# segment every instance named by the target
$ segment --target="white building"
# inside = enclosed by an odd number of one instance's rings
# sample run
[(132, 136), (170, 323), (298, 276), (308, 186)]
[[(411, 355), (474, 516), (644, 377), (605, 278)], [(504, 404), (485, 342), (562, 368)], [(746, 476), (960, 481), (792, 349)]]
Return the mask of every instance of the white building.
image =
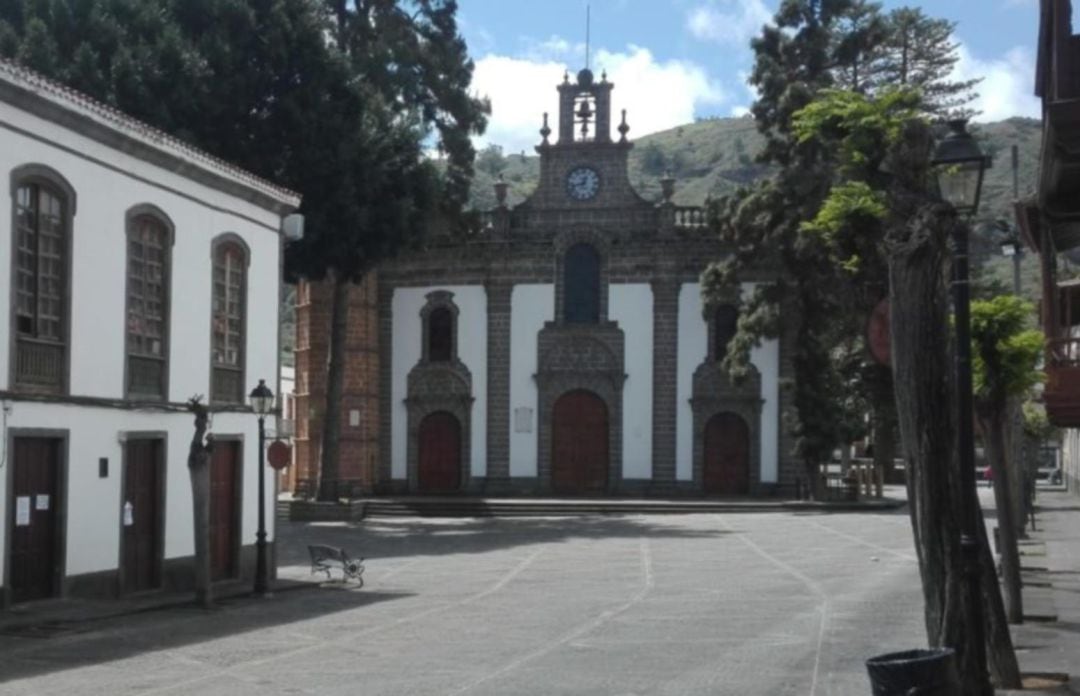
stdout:
[[(298, 208), (299, 196), (218, 160), (101, 104), (12, 64), (0, 60), (0, 169), (11, 193), (0, 198), (0, 268), (8, 269), (12, 282), (0, 284), (0, 306), (11, 308), (0, 327), (0, 397), (3, 406), (0, 463), (0, 489), (6, 512), (0, 520), (2, 604), (59, 596), (113, 596), (144, 590), (190, 586), (194, 530), (187, 458), (194, 422), (184, 403), (194, 395), (205, 395), (213, 410), (212, 566), (216, 580), (250, 575), (257, 522), (257, 420), (246, 405), (246, 395), (260, 378), (277, 385), (282, 217)], [(267, 500), (272, 502), (273, 476), (267, 476)]]

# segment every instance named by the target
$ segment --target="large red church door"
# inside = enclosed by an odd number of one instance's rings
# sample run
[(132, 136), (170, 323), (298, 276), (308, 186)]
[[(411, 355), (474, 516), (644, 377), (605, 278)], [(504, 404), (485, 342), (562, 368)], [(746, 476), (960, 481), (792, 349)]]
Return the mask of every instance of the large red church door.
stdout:
[(704, 490), (707, 494), (730, 495), (740, 495), (749, 493), (749, 468), (750, 438), (749, 427), (741, 417), (733, 413), (726, 412), (714, 415), (708, 422), (705, 430), (704, 453)]
[(448, 412), (436, 412), (425, 417), (420, 423), (418, 441), (418, 487), (420, 492), (431, 493), (445, 493), (459, 491), (461, 480), (461, 428), (458, 419)]
[(605, 403), (593, 393), (582, 390), (565, 393), (555, 402), (553, 415), (552, 470), (552, 489), (559, 493), (580, 493), (603, 492), (607, 485), (609, 462), (608, 442), (609, 434), (608, 412)]

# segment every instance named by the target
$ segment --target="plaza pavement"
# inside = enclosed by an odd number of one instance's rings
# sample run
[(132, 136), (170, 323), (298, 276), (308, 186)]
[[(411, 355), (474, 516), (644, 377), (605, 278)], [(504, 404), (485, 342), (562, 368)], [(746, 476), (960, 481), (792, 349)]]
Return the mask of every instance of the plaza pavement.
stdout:
[(283, 524), (280, 541), (280, 581), (310, 580), (305, 543), (337, 544), (367, 557), (364, 589), (335, 583), (276, 592), (272, 599), (231, 599), (214, 611), (175, 607), (80, 624), (46, 639), (0, 635), (0, 694), (229, 694), (480, 695), (691, 694), (866, 694), (870, 690), (862, 662), (869, 656), (924, 644), (918, 574), (906, 513), (781, 513), (505, 519), (373, 518), (359, 524)]

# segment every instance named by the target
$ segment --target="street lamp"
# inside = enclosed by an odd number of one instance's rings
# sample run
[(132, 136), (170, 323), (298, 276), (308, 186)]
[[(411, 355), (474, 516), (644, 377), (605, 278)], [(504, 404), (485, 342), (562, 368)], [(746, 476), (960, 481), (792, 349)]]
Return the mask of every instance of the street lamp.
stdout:
[(249, 395), (251, 407), (258, 417), (259, 435), (258, 452), (258, 525), (256, 547), (256, 563), (253, 592), (258, 596), (265, 596), (268, 591), (268, 576), (266, 546), (265, 493), (265, 417), (272, 411), (274, 400), (273, 393), (265, 384), (264, 380), (260, 379), (258, 384)]
[[(981, 600), (978, 537), (978, 525), (982, 523), (977, 502), (975, 471), (972, 400), (973, 396), (970, 325), (970, 297), (968, 231), (966, 222), (954, 226), (953, 290), (956, 334), (955, 370), (962, 511), (961, 546), (970, 596), (967, 606), (966, 622), (971, 633), (972, 660), (978, 669), (978, 689), (980, 694), (993, 694), (986, 667), (986, 652)], [(973, 216), (978, 208), (984, 174), (990, 163), (966, 128), (966, 120), (949, 121), (950, 133), (937, 144), (931, 162), (935, 171), (941, 197), (962, 216)]]

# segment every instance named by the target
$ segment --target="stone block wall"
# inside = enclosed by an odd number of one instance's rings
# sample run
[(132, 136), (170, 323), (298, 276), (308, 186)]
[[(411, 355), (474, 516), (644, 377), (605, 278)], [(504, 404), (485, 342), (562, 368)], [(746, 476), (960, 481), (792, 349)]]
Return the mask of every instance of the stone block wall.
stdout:
[[(341, 450), (339, 474), (339, 490), (342, 495), (368, 494), (375, 488), (378, 456), (379, 405), (378, 394), (379, 377), (378, 320), (376, 303), (377, 279), (375, 273), (369, 273), (362, 282), (350, 289), (346, 341), (345, 370), (342, 403)], [(318, 481), (319, 456), (322, 431), (322, 414), (325, 410), (326, 378), (330, 333), (332, 287), (328, 281), (314, 282), (302, 281), (298, 289), (296, 357), (296, 479), (298, 492), (314, 491)]]

